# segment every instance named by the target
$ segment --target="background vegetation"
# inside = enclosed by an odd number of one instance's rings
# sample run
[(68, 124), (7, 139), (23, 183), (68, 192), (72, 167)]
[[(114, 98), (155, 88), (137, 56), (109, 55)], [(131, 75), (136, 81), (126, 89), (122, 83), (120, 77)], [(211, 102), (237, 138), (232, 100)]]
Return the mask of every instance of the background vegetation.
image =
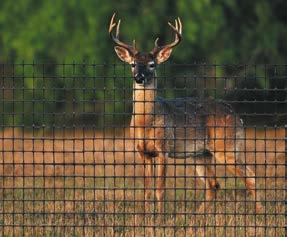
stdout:
[[(171, 62), (182, 63), (198, 63), (259, 64), (284, 64), (287, 60), (287, 3), (283, 0), (256, 0), (252, 1), (244, 0), (214, 1), (208, 0), (196, 1), (188, 0), (126, 1), (72, 0), (68, 1), (32, 0), (10, 1), (0, 1), (0, 38), (1, 86), (0, 99), (3, 124), (40, 126), (44, 124), (53, 124), (57, 119), (55, 113), (66, 112), (66, 116), (75, 121), (80, 121), (84, 117), (85, 121), (94, 121), (99, 124), (99, 120), (92, 116), (83, 113), (95, 113), (103, 110), (103, 106), (96, 102), (105, 99), (122, 100), (129, 97), (131, 93), (123, 94), (121, 89), (132, 86), (130, 80), (115, 80), (115, 77), (129, 76), (128, 70), (122, 65), (114, 66), (108, 65), (118, 61), (113, 50), (113, 45), (108, 36), (107, 29), (112, 12), (117, 12), (122, 21), (121, 38), (126, 41), (136, 40), (138, 48), (142, 50), (152, 50), (155, 37), (160, 37), (160, 44), (172, 39), (172, 35), (167, 23), (179, 15), (182, 19), (184, 41), (174, 52)], [(219, 93), (219, 97), (235, 100), (239, 99), (270, 101), (277, 100), (282, 102), (286, 101), (286, 68), (266, 67), (257, 71), (252, 67), (246, 71), (244, 66), (233, 68), (219, 68), (207, 70), (206, 75), (217, 75), (219, 91), (223, 91), (224, 85), (222, 78), (239, 75), (242, 79), (238, 81), (238, 88), (253, 88), (262, 89), (253, 94), (235, 93), (231, 92)], [(176, 77), (184, 76), (188, 78), (201, 77), (205, 74), (197, 72), (203, 68), (173, 67), (167, 65), (164, 69), (164, 75)], [(125, 106), (121, 103), (106, 104), (105, 112), (121, 112), (130, 110), (130, 105)], [(168, 80), (167, 87), (175, 86), (180, 87), (186, 86), (186, 80), (178, 80), (175, 85)], [(168, 90), (167, 96), (176, 96), (173, 90)], [(283, 111), (286, 104), (282, 104), (275, 108)], [(7, 62), (19, 63), (19, 65), (8, 65)], [(237, 82), (231, 80), (230, 89)], [(89, 66), (74, 63), (86, 62)], [(209, 91), (200, 96), (211, 95)], [(213, 88), (209, 81), (206, 87)], [(274, 93), (274, 88), (283, 90)], [(272, 113), (274, 106), (269, 106)], [(24, 61), (32, 65), (24, 65)], [(262, 105), (266, 109), (269, 105)], [(242, 110), (249, 109), (245, 106)], [(43, 116), (44, 111), (48, 116)], [(115, 86), (120, 90), (114, 90)]]
[(113, 61), (114, 53), (107, 32), (108, 23), (113, 12), (117, 12), (119, 17), (123, 19), (122, 30), (122, 38), (129, 40), (136, 39), (139, 49), (150, 50), (153, 46), (153, 41), (158, 35), (163, 43), (170, 38), (170, 30), (167, 26), (167, 21), (172, 21), (175, 17), (180, 16), (184, 25), (184, 40), (181, 46), (175, 51), (173, 61), (179, 63), (198, 61), (223, 62), (263, 63), (286, 62), (287, 56), (287, 26), (286, 1), (280, 0), (269, 1), (265, 0), (243, 1), (234, 0), (226, 1), (212, 1), (208, 0), (198, 1), (186, 0), (174, 1), (170, 0), (148, 1), (108, 1), (90, 0), (81, 1), (73, 0), (67, 1), (61, 0), (57, 1), (41, 0), (24, 0), (15, 2), (6, 0), (0, 2), (1, 56), (1, 61), (12, 60), (49, 60), (57, 62), (76, 60), (94, 60), (98, 62)]

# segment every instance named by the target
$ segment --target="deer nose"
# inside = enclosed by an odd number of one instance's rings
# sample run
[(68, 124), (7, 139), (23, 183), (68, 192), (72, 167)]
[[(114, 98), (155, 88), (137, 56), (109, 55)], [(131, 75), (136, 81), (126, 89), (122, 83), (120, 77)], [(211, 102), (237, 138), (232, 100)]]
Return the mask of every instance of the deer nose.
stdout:
[(142, 73), (139, 73), (135, 74), (135, 79), (137, 83), (143, 83), (145, 79), (145, 75)]

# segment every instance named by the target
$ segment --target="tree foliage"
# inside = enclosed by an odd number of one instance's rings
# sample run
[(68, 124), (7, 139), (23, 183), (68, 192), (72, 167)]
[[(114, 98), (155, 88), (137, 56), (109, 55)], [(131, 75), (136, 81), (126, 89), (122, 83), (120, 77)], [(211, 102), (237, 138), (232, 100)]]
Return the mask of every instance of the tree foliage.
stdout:
[(170, 39), (171, 33), (166, 23), (179, 15), (184, 23), (184, 40), (182, 46), (175, 51), (175, 59), (180, 62), (201, 61), (270, 63), (286, 62), (286, 40), (287, 36), (286, 17), (287, 4), (283, 1), (246, 0), (214, 1), (209, 0), (199, 1), (186, 0), (174, 1), (115, 1), (109, 0), (105, 1), (93, 0), (78, 1), (74, 0), (66, 1), (62, 0), (54, 1), (23, 0), (15, 2), (6, 0), (0, 2), (1, 56), (2, 61), (9, 60), (51, 60), (59, 62), (66, 60), (93, 60), (100, 62), (113, 60), (114, 56), (107, 32), (108, 23), (113, 12), (117, 12), (119, 17), (123, 19), (122, 30), (122, 37), (130, 41), (135, 38), (139, 47), (145, 50), (150, 50), (156, 36), (160, 36), (162, 42)]
[[(70, 62), (94, 62), (98, 63), (113, 62), (117, 60), (113, 49), (113, 45), (108, 36), (107, 30), (109, 21), (113, 12), (117, 12), (117, 17), (122, 18), (121, 36), (123, 40), (131, 42), (135, 38), (138, 48), (146, 51), (151, 50), (156, 37), (160, 37), (160, 43), (164, 43), (173, 39), (172, 34), (166, 22), (171, 21), (177, 16), (181, 17), (183, 24), (183, 43), (174, 51), (172, 61), (177, 63), (206, 62), (229, 63), (283, 63), (287, 61), (287, 17), (286, 13), (287, 7), (286, 1), (280, 0), (269, 1), (265, 0), (239, 0), (219, 1), (204, 0), (200, 1), (188, 0), (129, 1), (71, 0), (67, 1), (61, 0), (54, 1), (46, 0), (24, 0), (14, 1), (2, 0), (0, 4), (0, 59), (1, 63), (10, 62), (34, 62), (52, 62), (57, 63)], [(28, 89), (26, 98), (34, 98), (38, 96), (41, 100), (57, 98), (62, 98), (63, 94), (42, 93), (34, 89), (43, 87), (42, 83), (35, 84), (32, 77), (25, 77), (30, 73), (43, 74), (43, 70), (47, 75), (54, 76), (61, 73), (56, 66), (51, 66), (44, 69), (31, 70), (22, 74), (25, 79), (24, 87)], [(95, 95), (93, 91), (74, 91), (73, 96), (77, 99), (86, 99), (92, 101), (105, 98), (102, 90)], [(71, 88), (71, 80), (52, 81), (45, 85), (49, 88)], [(74, 109), (69, 105), (64, 105), (60, 103), (59, 108), (55, 108), (55, 104), (49, 107), (48, 111)], [(116, 83), (110, 79), (105, 86), (112, 89)], [(116, 93), (115, 99), (123, 99), (122, 93)], [(94, 85), (92, 80), (86, 80), (87, 87)], [(88, 69), (84, 75), (91, 76), (93, 71)], [(106, 69), (105, 75), (114, 74), (111, 70)], [(103, 86), (103, 82), (96, 82), (95, 86)], [(111, 111), (115, 109), (113, 105), (107, 109)], [(261, 87), (267, 81), (261, 81)], [(73, 67), (66, 67), (67, 72)], [(176, 76), (182, 72), (175, 71)], [(122, 110), (122, 106), (118, 106), (118, 110)], [(21, 74), (21, 67), (17, 72)], [(122, 87), (122, 82), (117, 86)], [(18, 97), (24, 96), (18, 93)]]

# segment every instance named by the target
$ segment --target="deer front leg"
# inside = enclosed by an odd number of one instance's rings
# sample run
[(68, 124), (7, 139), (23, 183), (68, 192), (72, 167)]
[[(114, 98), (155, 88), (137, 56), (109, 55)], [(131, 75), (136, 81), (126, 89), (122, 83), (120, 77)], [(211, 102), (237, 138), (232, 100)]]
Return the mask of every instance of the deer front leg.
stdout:
[(150, 201), (152, 190), (152, 178), (153, 170), (152, 161), (150, 158), (146, 158), (145, 156), (144, 161), (144, 190), (145, 206), (145, 210), (146, 212), (150, 212)]
[(138, 150), (141, 158), (143, 162), (144, 170), (144, 192), (145, 208), (145, 212), (150, 212), (150, 201), (152, 190), (152, 186), (153, 168), (152, 159), (146, 155), (144, 154), (143, 150), (144, 142), (138, 144)]
[(165, 162), (165, 158), (163, 154), (160, 154), (159, 156), (154, 159), (156, 159), (157, 169), (156, 188), (156, 189), (157, 209), (158, 213), (163, 213), (164, 196), (165, 190), (166, 167)]

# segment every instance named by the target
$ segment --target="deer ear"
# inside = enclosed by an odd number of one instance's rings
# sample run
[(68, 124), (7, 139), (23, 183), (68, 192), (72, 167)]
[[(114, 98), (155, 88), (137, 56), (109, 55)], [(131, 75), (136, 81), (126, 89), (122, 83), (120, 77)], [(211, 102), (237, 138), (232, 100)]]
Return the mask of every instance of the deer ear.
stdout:
[(115, 49), (115, 51), (120, 59), (125, 62), (129, 63), (129, 64), (133, 62), (134, 59), (132, 54), (126, 49), (122, 47), (118, 46), (117, 46), (113, 49)]
[(164, 48), (157, 53), (155, 57), (156, 57), (157, 64), (159, 64), (165, 62), (170, 57), (172, 50), (172, 48), (166, 47), (168, 48)]

